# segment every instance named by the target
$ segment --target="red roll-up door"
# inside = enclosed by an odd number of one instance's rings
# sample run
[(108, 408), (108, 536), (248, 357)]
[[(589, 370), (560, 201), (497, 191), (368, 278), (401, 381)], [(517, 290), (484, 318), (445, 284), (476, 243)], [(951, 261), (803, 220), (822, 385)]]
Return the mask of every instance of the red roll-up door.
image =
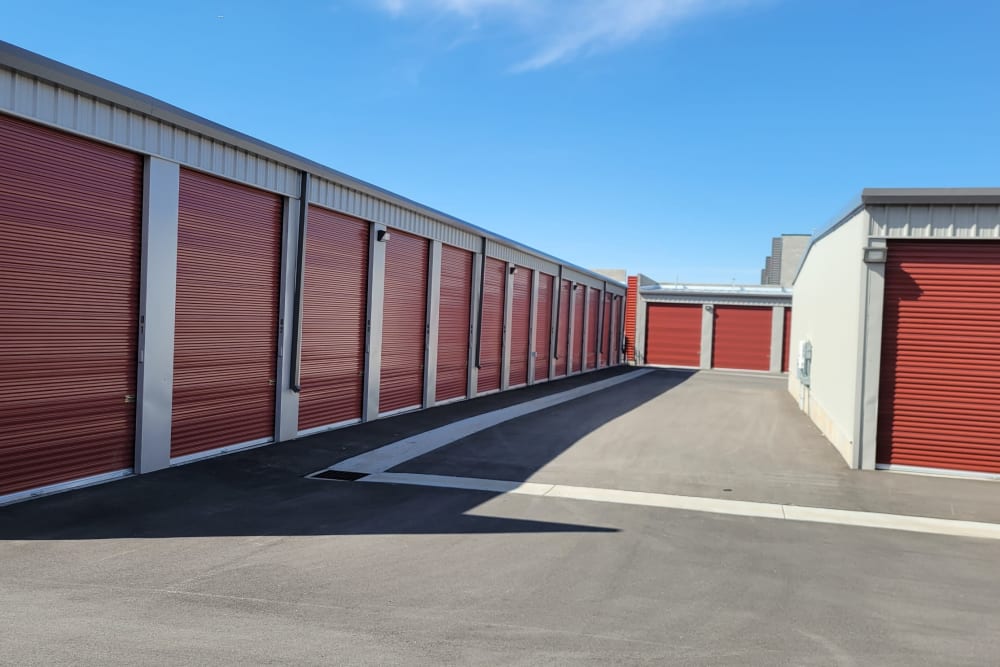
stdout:
[(467, 396), (469, 343), (473, 257), (472, 252), (446, 245), (442, 245), (438, 335), (438, 341), (435, 401), (440, 402)]
[(142, 157), (0, 114), (0, 407), (0, 495), (133, 467), (142, 173)]
[(538, 292), (536, 308), (535, 354), (534, 365), (534, 381), (539, 381), (549, 379), (551, 330), (553, 301), (554, 276), (539, 272), (538, 277)]
[(498, 390), (500, 387), (506, 281), (506, 262), (487, 257), (484, 266), (484, 282), (482, 290), (482, 319), (480, 333), (479, 370), (478, 374), (477, 391), (481, 393)]
[(592, 370), (597, 367), (598, 353), (600, 342), (598, 334), (598, 328), (600, 316), (600, 309), (601, 303), (599, 291), (593, 288), (588, 288), (587, 345), (587, 369)]
[(573, 318), (574, 322), (574, 348), (573, 355), (572, 372), (579, 372), (583, 369), (584, 353), (584, 349), (586, 345), (585, 303), (587, 287), (582, 285), (574, 286), (575, 298)]
[(404, 409), (420, 407), (423, 400), (429, 243), (426, 239), (392, 229), (386, 244), (385, 269), (385, 286), (382, 337), (379, 412), (383, 414)]
[(698, 304), (662, 304), (650, 303), (647, 308), (645, 344), (646, 344), (645, 363), (653, 365), (688, 367), (700, 367), (701, 356), (702, 306)]
[(362, 415), (365, 339), (367, 315), (367, 291), (370, 224), (365, 221), (310, 205), (306, 233), (301, 364), (301, 387), (298, 429), (305, 430), (360, 419)]
[(877, 463), (940, 469), (1000, 473), (1000, 244), (993, 242), (950, 242), (890, 241), (886, 267), (877, 445)]
[(569, 280), (561, 280), (558, 317), (557, 324), (555, 377), (566, 376), (568, 370), (568, 363), (569, 317), (571, 286)]
[(182, 168), (180, 174), (179, 221), (171, 456), (178, 457), (217, 448), (274, 438), (275, 422), (276, 344), (282, 202), (280, 196)]
[(766, 371), (770, 370), (770, 354), (772, 315), (772, 309), (768, 307), (734, 306), (716, 306), (714, 310), (715, 319), (713, 341), (713, 368)]
[(600, 360), (600, 365), (604, 367), (608, 366), (611, 354), (611, 345), (612, 325), (611, 321), (612, 315), (612, 295), (609, 293), (605, 293), (604, 299), (603, 316), (601, 325), (602, 331), (601, 337), (602, 337)]
[(628, 286), (625, 305), (625, 321), (624, 325), (625, 343), (625, 361), (637, 361), (635, 353), (635, 346), (637, 323), (638, 276), (630, 276), (628, 279)]
[(783, 315), (783, 337), (782, 360), (782, 372), (787, 373), (789, 369), (790, 349), (791, 319), (791, 308), (785, 308)]
[(513, 283), (510, 345), (511, 345), (508, 383), (509, 387), (516, 387), (527, 383), (530, 334), (531, 282), (531, 270), (518, 266), (513, 278)]

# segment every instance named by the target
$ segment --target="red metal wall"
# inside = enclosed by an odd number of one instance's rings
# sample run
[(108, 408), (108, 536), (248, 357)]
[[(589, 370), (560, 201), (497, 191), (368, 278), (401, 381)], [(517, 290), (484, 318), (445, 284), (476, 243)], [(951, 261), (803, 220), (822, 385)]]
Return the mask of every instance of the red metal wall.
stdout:
[(782, 372), (788, 372), (790, 365), (790, 343), (791, 321), (791, 316), (792, 312), (790, 307), (785, 307), (783, 315), (783, 337), (782, 360)]
[(301, 387), (298, 429), (303, 430), (361, 418), (363, 385), (370, 225), (365, 221), (310, 205), (306, 236), (301, 365)]
[(442, 244), (441, 267), (440, 303), (438, 329), (438, 343), (435, 400), (439, 402), (467, 396), (469, 342), (473, 254), (465, 250)]
[(638, 288), (638, 276), (629, 276), (627, 279), (627, 292), (625, 306), (625, 327), (624, 332), (626, 340), (625, 355), (626, 361), (635, 362), (635, 346), (637, 321), (636, 314), (637, 310)]
[(0, 114), (0, 349), (0, 494), (128, 468), (133, 466), (135, 407), (136, 372), (142, 161), (139, 156)]
[(1000, 473), (1000, 277), (1000, 244), (993, 242), (890, 241), (886, 267), (877, 445), (878, 463), (957, 470)]
[(379, 408), (380, 413), (421, 406), (423, 401), (423, 385), (424, 381), (429, 240), (393, 229), (386, 240), (384, 305), (383, 318)]
[(698, 304), (665, 304), (649, 303), (647, 309), (645, 342), (646, 348), (645, 363), (655, 365), (690, 367), (700, 367), (701, 356), (702, 305)]
[(534, 367), (534, 381), (549, 379), (550, 352), (554, 282), (555, 278), (551, 275), (538, 272), (538, 292), (536, 310), (535, 352)]
[(505, 291), (506, 287), (506, 262), (488, 257), (485, 260), (484, 283), (482, 292), (482, 322), (480, 330), (480, 348), (477, 390), (481, 393), (500, 389), (501, 362), (503, 335)]
[(510, 346), (511, 344), (508, 385), (513, 387), (525, 384), (527, 380), (529, 358), (531, 290), (531, 283), (532, 271), (524, 267), (518, 267), (513, 277), (512, 310)]
[(587, 287), (579, 284), (574, 286), (575, 298), (573, 318), (574, 320), (574, 349), (572, 363), (572, 372), (579, 372), (583, 369), (584, 351), (586, 340), (585, 303), (587, 291)]
[(567, 357), (569, 334), (569, 314), (571, 287), (570, 281), (562, 279), (561, 284), (557, 327), (556, 352), (555, 377), (566, 376), (568, 369), (568, 355)]
[(592, 288), (587, 288), (588, 299), (587, 330), (587, 370), (594, 370), (597, 366), (598, 352), (601, 342), (598, 335), (598, 327), (601, 303), (599, 290)]
[(766, 371), (770, 370), (770, 355), (772, 312), (772, 307), (730, 306), (716, 306), (714, 310), (715, 322), (714, 327), (712, 368)]
[(171, 455), (176, 456), (273, 437), (275, 400), (277, 313), (282, 202), (280, 196), (181, 168), (180, 185), (173, 409)]

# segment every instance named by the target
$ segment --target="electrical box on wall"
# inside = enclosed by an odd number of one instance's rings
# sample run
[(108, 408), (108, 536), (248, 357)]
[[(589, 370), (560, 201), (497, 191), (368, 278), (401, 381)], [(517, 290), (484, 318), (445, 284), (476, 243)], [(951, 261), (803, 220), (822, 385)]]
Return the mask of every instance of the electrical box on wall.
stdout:
[(810, 386), (811, 363), (813, 351), (811, 341), (804, 340), (799, 343), (797, 366), (797, 375), (801, 384), (806, 387)]

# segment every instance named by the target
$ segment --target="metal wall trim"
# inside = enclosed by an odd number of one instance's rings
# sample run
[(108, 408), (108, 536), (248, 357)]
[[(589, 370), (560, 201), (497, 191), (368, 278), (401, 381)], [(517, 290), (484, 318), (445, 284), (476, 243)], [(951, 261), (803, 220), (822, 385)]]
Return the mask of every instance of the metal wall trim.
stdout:
[(278, 311), (277, 361), (276, 370), (275, 441), (279, 442), (297, 438), (299, 417), (301, 336), (304, 278), (304, 253), (307, 207), (300, 199), (285, 198), (281, 247)]
[(429, 243), (429, 259), (427, 293), (427, 302), (425, 320), (426, 325), (425, 344), (423, 407), (432, 407), (436, 401), (437, 370), (438, 362), (438, 338), (440, 314), (440, 301), (442, 246), (440, 241), (434, 240)]
[(0, 507), (30, 500), (41, 497), (97, 485), (135, 475), (133, 468), (119, 470), (64, 482), (47, 485), (26, 490), (0, 495)]
[(363, 421), (370, 421), (379, 417), (382, 326), (385, 284), (385, 257), (386, 249), (384, 240), (379, 240), (380, 232), (387, 232), (386, 226), (381, 224), (372, 224), (369, 239), (369, 271), (367, 309), (368, 315), (367, 320), (365, 354)]
[(171, 466), (179, 466), (209, 458), (213, 458), (228, 454), (273, 444), (275, 439), (269, 437), (217, 448), (193, 453), (171, 458)]
[(922, 204), (916, 205), (884, 204), (865, 206), (870, 218), (868, 227), (870, 236), (901, 239), (964, 240), (1000, 240), (1000, 204)]
[(356, 425), (362, 423), (362, 419), (351, 419), (335, 423), (301, 430), (297, 432), (297, 437), (305, 437), (307, 436)]

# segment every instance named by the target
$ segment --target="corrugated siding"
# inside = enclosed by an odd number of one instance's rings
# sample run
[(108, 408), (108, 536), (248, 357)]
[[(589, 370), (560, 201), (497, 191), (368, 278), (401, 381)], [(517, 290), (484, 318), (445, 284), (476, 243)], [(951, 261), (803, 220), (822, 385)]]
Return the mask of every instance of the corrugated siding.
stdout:
[(534, 377), (535, 381), (543, 380), (549, 378), (551, 332), (552, 318), (554, 276), (539, 272), (538, 291), (536, 309), (536, 315)]
[(176, 456), (272, 437), (274, 432), (277, 311), (282, 200), (279, 196), (182, 168), (180, 176), (179, 224), (171, 455)]
[(626, 298), (625, 311), (625, 344), (626, 342), (625, 355), (626, 361), (636, 362), (635, 349), (637, 318), (638, 280), (638, 276), (630, 276), (628, 279), (628, 290)]
[(512, 309), (511, 324), (509, 377), (508, 382), (511, 387), (522, 385), (527, 382), (529, 358), (531, 299), (531, 284), (532, 272), (525, 267), (518, 266), (513, 278)]
[(946, 469), (1000, 473), (1000, 243), (937, 243), (890, 241), (886, 271), (877, 444), (877, 462), (883, 463)]
[(701, 356), (702, 306), (693, 304), (649, 304), (647, 309), (645, 342), (646, 346), (645, 362), (649, 364), (656, 365), (690, 367), (700, 367)]
[(161, 157), (192, 168), (286, 195), (296, 195), (299, 185), (299, 172), (290, 167), (216, 140), (109, 102), (0, 67), (0, 109), (72, 132), (140, 152)]
[(587, 369), (593, 369), (597, 367), (598, 351), (600, 347), (599, 333), (598, 329), (600, 308), (601, 304), (600, 297), (600, 293), (597, 289), (588, 288), (587, 343)]
[(383, 317), (379, 412), (383, 413), (422, 405), (425, 355), (429, 244), (428, 240), (393, 229), (386, 243), (385, 270), (385, 289)]
[(140, 156), (0, 115), (0, 314), (0, 486), (1, 494), (133, 467), (135, 407), (125, 396), (135, 397), (142, 172)]
[(515, 264), (520, 266), (553, 274), (558, 272), (558, 264), (546, 260), (521, 250), (507, 246), (492, 240), (487, 240), (487, 256)]
[(599, 289), (603, 287), (605, 281), (599, 278), (573, 269), (566, 266), (563, 271), (563, 277), (574, 283), (583, 285)]
[(766, 371), (770, 369), (772, 309), (735, 306), (716, 306), (714, 310), (715, 323), (714, 328), (712, 362), (712, 368)]
[(1000, 205), (875, 205), (866, 208), (870, 218), (870, 235), (894, 238), (935, 239), (1000, 239)]
[(485, 258), (484, 283), (482, 293), (482, 325), (480, 329), (480, 362), (478, 376), (478, 392), (486, 392), (500, 389), (504, 317), (504, 310), (507, 268), (505, 262), (488, 257)]
[(569, 363), (568, 353), (571, 283), (567, 280), (561, 281), (556, 343), (556, 353), (555, 376), (559, 377), (567, 375)]
[(306, 237), (301, 369), (301, 392), (299, 402), (299, 429), (304, 430), (361, 418), (367, 312), (367, 291), (370, 223), (310, 205)]
[(585, 307), (585, 302), (587, 291), (587, 287), (582, 285), (574, 285), (575, 296), (574, 311), (573, 315), (574, 327), (574, 348), (572, 364), (572, 372), (579, 372), (583, 369), (584, 350), (586, 338)]
[(465, 250), (447, 245), (442, 245), (438, 337), (438, 348), (435, 397), (438, 402), (467, 396), (469, 338), (471, 323), (471, 306), (473, 254)]

